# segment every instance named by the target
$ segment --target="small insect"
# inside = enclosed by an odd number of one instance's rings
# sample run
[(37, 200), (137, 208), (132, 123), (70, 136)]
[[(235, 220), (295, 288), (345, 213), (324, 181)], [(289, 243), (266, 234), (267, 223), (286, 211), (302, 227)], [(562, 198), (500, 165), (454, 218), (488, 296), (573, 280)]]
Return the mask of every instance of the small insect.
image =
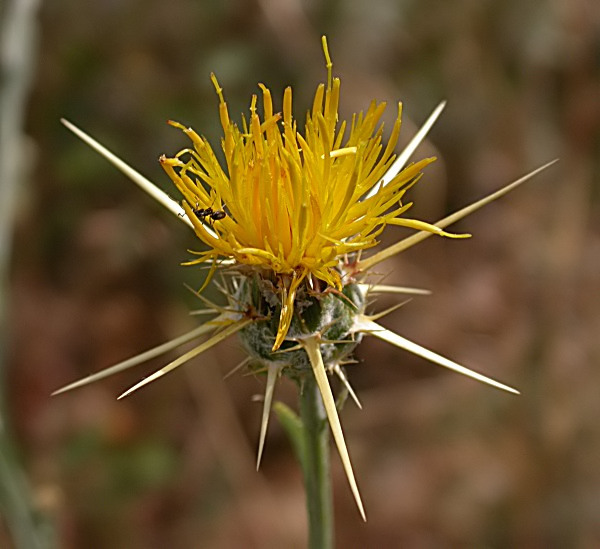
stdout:
[(208, 218), (213, 221), (224, 219), (227, 215), (224, 210), (218, 210), (214, 211), (212, 207), (206, 208), (197, 208), (193, 210), (193, 212), (201, 222), (205, 222), (207, 217)]

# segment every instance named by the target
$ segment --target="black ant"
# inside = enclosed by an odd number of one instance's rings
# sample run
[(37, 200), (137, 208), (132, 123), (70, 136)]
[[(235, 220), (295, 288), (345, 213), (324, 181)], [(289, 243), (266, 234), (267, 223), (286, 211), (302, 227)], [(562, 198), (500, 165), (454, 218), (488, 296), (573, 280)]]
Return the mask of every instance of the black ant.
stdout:
[(193, 212), (201, 222), (205, 221), (207, 217), (214, 221), (220, 220), (224, 219), (227, 215), (224, 210), (213, 210), (211, 206), (207, 208), (199, 208), (192, 210)]

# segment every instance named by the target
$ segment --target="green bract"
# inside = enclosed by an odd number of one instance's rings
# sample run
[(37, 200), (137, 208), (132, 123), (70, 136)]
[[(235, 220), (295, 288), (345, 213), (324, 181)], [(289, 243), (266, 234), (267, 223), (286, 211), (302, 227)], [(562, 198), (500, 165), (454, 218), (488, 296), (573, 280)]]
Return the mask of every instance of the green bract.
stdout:
[(294, 315), (286, 339), (279, 350), (273, 352), (272, 347), (277, 333), (282, 305), (278, 293), (270, 281), (262, 279), (259, 275), (242, 280), (238, 293), (239, 306), (254, 313), (259, 319), (240, 330), (240, 337), (248, 353), (260, 364), (278, 363), (283, 367), (282, 373), (295, 380), (312, 371), (310, 362), (304, 349), (299, 348), (296, 342), (310, 336), (319, 335), (321, 339), (320, 349), (325, 365), (338, 363), (350, 355), (361, 340), (361, 334), (354, 333), (353, 329), (355, 318), (364, 312), (365, 300), (363, 295), (356, 284), (346, 284), (341, 292), (333, 291), (318, 293), (312, 291), (305, 285), (299, 287)]

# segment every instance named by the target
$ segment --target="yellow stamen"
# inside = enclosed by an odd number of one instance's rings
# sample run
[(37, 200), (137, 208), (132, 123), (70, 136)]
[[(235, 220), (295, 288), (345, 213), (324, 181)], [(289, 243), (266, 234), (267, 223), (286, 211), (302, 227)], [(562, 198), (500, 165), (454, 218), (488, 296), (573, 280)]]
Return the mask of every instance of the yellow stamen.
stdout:
[[(327, 70), (327, 82), (318, 86), (302, 132), (292, 114), (292, 89), (285, 88), (282, 113), (275, 112), (270, 90), (261, 83), (263, 117), (258, 112), (258, 95), (252, 96), (249, 117), (241, 129), (230, 118), (222, 88), (214, 74), (210, 76), (218, 97), (225, 166), (221, 166), (209, 144), (194, 131), (179, 123), (170, 123), (190, 137), (193, 146), (170, 159), (162, 158), (161, 164), (184, 197), (183, 207), (197, 235), (211, 250), (203, 257), (213, 262), (219, 257), (228, 258), (238, 263), (270, 270), (279, 280), (281, 304), (280, 324), (274, 348), (278, 349), (285, 337), (293, 316), (296, 291), (303, 280), (309, 275), (339, 289), (341, 285), (340, 270), (347, 255), (376, 246), (378, 236), (386, 225), (396, 224), (449, 236), (438, 227), (400, 217), (407, 207), (401, 204), (402, 196), (418, 181), (422, 169), (434, 159), (426, 159), (408, 166), (386, 179), (386, 174), (394, 163), (394, 152), (401, 125), (401, 105), (388, 142), (383, 148), (381, 119), (386, 104), (373, 101), (365, 112), (354, 116), (350, 124), (338, 123), (340, 80), (333, 77), (331, 60), (325, 36), (322, 41)], [(211, 217), (199, 219), (195, 213), (199, 208), (225, 211), (225, 215), (213, 222)]]
[[(329, 157), (331, 158), (335, 158), (347, 155), (356, 154), (357, 152), (357, 147), (347, 147), (335, 150), (334, 150), (329, 153)], [(324, 159), (326, 155), (321, 155), (321, 158)]]

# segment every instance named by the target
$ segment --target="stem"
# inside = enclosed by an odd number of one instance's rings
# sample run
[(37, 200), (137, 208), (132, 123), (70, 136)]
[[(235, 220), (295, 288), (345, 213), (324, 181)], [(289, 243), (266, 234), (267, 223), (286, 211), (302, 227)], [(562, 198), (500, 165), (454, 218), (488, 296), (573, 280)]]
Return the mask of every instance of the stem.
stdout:
[(304, 452), (303, 469), (307, 503), (309, 530), (309, 549), (333, 549), (333, 503), (330, 470), (329, 443), (329, 428), (321, 396), (313, 376), (309, 374), (304, 380), (300, 393), (300, 415), (303, 426)]
[(51, 546), (51, 533), (44, 530), (31, 496), (31, 492), (12, 435), (6, 398), (12, 388), (7, 386), (6, 369), (11, 350), (9, 345), (12, 328), (9, 306), (10, 288), (9, 276), (15, 215), (18, 208), (18, 198), (28, 182), (28, 169), (30, 162), (27, 156), (24, 127), (31, 82), (34, 73), (37, 49), (39, 0), (11, 0), (0, 7), (0, 69), (2, 76), (0, 87), (0, 416), (0, 520), (7, 528), (15, 547), (38, 549)]

